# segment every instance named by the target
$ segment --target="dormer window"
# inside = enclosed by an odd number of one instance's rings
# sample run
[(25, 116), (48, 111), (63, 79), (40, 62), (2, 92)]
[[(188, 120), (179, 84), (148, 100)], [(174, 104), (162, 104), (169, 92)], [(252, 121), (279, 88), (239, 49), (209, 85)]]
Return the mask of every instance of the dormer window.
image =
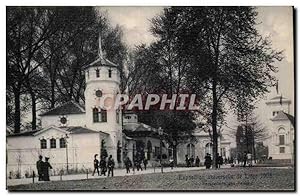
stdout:
[(109, 68), (108, 73), (109, 78), (113, 77), (112, 76), (112, 70), (110, 69)]
[(100, 70), (98, 69), (96, 69), (96, 77), (99, 78), (100, 76)]

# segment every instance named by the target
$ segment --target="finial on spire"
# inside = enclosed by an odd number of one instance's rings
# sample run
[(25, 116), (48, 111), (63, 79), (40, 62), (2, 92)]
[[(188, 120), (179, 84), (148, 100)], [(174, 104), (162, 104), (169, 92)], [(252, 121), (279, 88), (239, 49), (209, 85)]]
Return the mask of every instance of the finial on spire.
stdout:
[(98, 43), (99, 41), (98, 45), (99, 43), (98, 50), (98, 54), (99, 58), (103, 58), (103, 55), (101, 41), (101, 34), (99, 31), (99, 34)]
[(278, 96), (279, 93), (279, 81), (277, 79), (276, 86), (276, 90)]

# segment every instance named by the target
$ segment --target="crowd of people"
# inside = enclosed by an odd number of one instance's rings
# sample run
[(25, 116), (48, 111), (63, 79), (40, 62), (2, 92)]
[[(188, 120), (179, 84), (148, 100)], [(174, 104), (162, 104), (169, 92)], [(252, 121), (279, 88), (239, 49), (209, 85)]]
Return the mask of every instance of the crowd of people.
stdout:
[[(94, 169), (92, 175), (93, 177), (96, 171), (97, 171), (98, 176), (102, 176), (102, 175), (106, 176), (106, 172), (108, 172), (107, 175), (107, 177), (112, 176), (114, 176), (114, 171), (115, 163), (112, 157), (112, 155), (111, 154), (106, 162), (106, 157), (102, 156), (99, 163), (99, 160), (97, 158), (98, 154), (95, 154), (94, 157)], [(100, 167), (100, 172), (99, 170)]]
[[(195, 160), (193, 156), (189, 157), (188, 156), (187, 154), (185, 157), (186, 167), (200, 167), (200, 160), (198, 156), (197, 156)], [(210, 154), (208, 152), (204, 158), (205, 160), (204, 159), (204, 164), (206, 168), (206, 169), (210, 169), (212, 165), (212, 159)], [(223, 157), (218, 154), (220, 153), (217, 153), (217, 165), (219, 169), (224, 162)]]

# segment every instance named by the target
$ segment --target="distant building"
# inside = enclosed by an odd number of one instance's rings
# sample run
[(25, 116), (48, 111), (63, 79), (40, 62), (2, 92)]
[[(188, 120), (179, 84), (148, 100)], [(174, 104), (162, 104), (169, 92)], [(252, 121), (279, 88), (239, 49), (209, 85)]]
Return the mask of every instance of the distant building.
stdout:
[(281, 95), (277, 95), (265, 103), (268, 107), (268, 115), (269, 123), (268, 121), (269, 129), (269, 137), (266, 142), (268, 146), (269, 152), (269, 157), (272, 157), (272, 159), (285, 160), (289, 161), (293, 160), (294, 155), (295, 139), (295, 122), (294, 117), (290, 113), (290, 109), (291, 101)]

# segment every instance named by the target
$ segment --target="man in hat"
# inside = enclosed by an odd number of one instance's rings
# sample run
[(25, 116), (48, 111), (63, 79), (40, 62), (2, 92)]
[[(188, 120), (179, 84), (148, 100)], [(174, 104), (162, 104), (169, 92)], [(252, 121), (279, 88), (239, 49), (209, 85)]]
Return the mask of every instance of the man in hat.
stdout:
[(98, 154), (95, 154), (94, 157), (94, 170), (92, 174), (93, 177), (95, 173), (96, 170), (97, 172), (99, 177), (100, 173), (99, 175), (99, 162), (97, 158)]
[(38, 181), (42, 181), (43, 179), (43, 173), (42, 169), (44, 162), (42, 160), (43, 156), (39, 155), (39, 159), (36, 163), (36, 166), (38, 174)]
[(43, 175), (44, 181), (50, 181), (49, 174), (49, 169), (52, 169), (52, 167), (50, 163), (48, 161), (50, 158), (49, 157), (45, 157), (45, 161), (42, 168), (43, 168)]
[(108, 173), (107, 177), (111, 176), (110, 175), (111, 173), (112, 178), (114, 176), (113, 173), (114, 168), (115, 164), (113, 159), (111, 154), (110, 157), (109, 157), (107, 165), (108, 169)]

